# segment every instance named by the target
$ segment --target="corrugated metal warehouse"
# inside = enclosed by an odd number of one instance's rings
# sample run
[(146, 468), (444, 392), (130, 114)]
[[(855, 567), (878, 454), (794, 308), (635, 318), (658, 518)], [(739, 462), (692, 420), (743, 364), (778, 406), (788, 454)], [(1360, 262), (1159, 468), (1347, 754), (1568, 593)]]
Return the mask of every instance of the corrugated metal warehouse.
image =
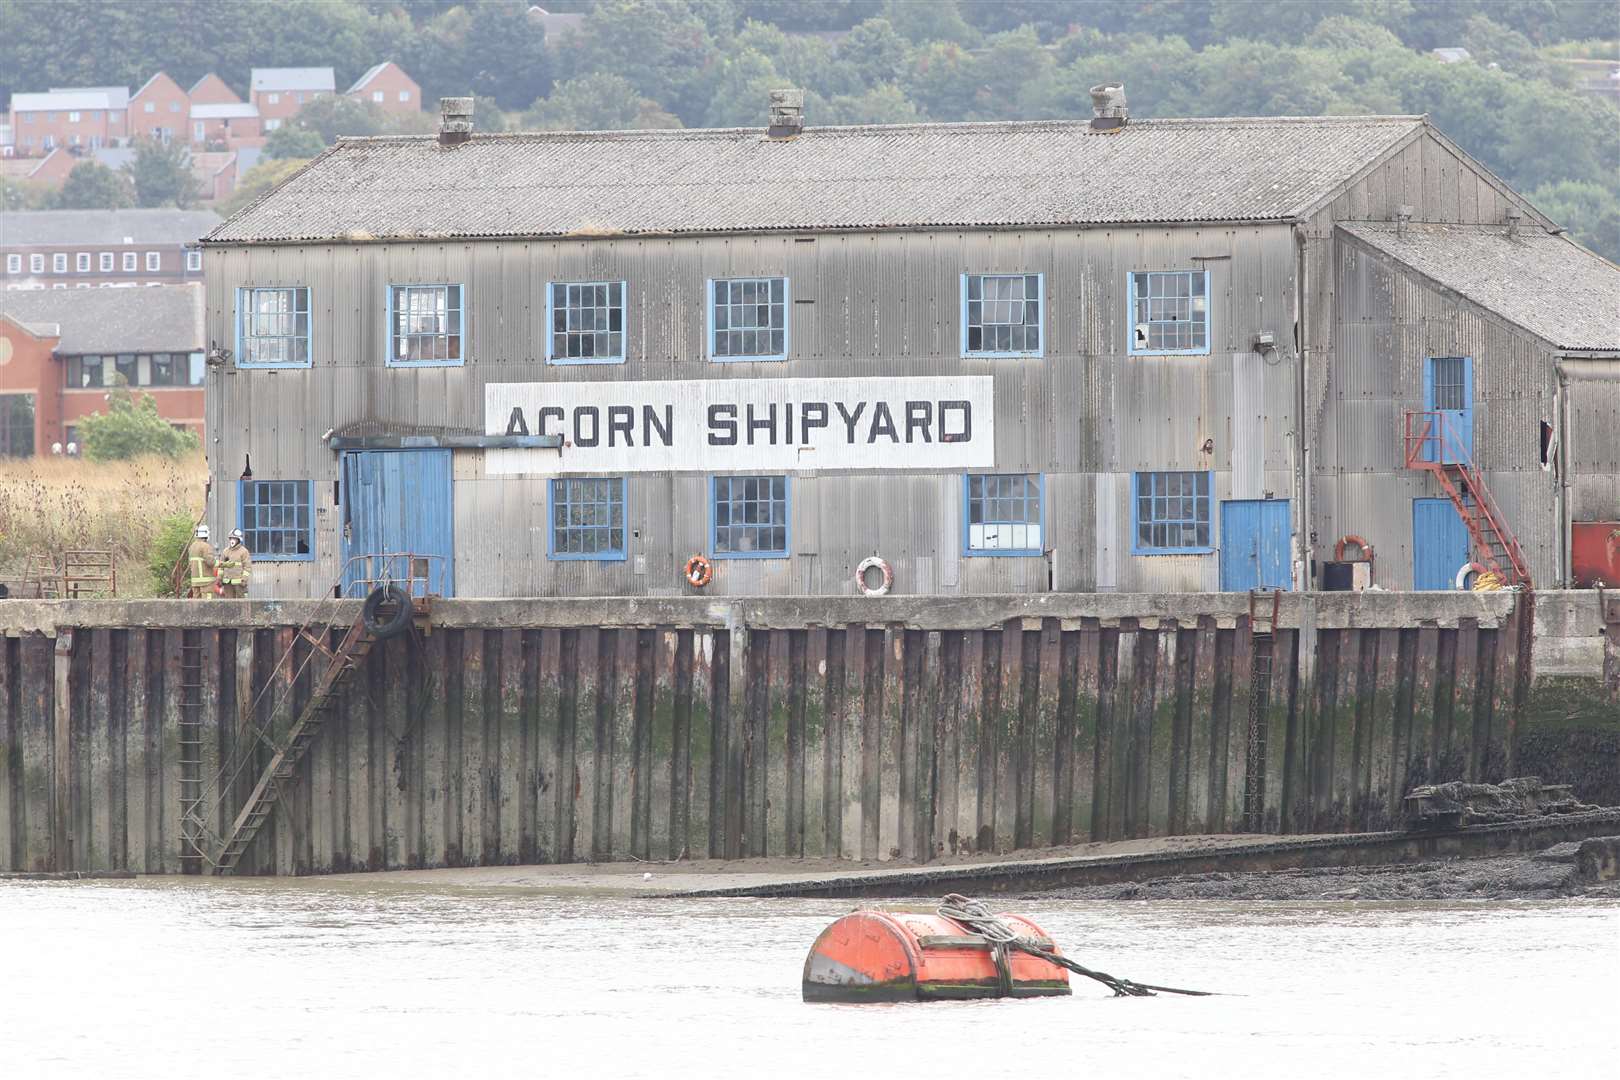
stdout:
[(769, 129), (470, 135), (470, 102), (450, 98), (440, 136), (346, 139), (207, 237), (211, 525), (243, 528), (256, 560), (251, 596), (322, 595), (366, 575), (357, 559), (385, 551), (425, 555), (434, 591), (465, 596), (666, 595), (689, 591), (688, 557), (711, 559), (714, 595), (855, 593), (863, 560), (883, 559), (897, 594), (1444, 586), (1470, 560), (1549, 586), (1571, 580), (1570, 536), (1585, 523), (1620, 520), (1620, 269), (1560, 236), (1557, 226), (1419, 117), (1133, 120), (1105, 93), (1092, 121), (803, 128), (791, 95), (773, 100)]

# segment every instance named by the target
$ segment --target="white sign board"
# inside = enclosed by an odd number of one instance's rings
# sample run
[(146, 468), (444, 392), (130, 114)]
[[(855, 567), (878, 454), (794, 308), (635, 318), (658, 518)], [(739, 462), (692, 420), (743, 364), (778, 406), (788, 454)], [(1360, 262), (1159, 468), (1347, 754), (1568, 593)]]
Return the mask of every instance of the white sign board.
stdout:
[(486, 435), (562, 435), (563, 449), (493, 449), (485, 452), (487, 473), (788, 472), (803, 470), (950, 470), (990, 468), (994, 465), (993, 380), (992, 376), (896, 378), (810, 378), (655, 381), (487, 383), (486, 388)]

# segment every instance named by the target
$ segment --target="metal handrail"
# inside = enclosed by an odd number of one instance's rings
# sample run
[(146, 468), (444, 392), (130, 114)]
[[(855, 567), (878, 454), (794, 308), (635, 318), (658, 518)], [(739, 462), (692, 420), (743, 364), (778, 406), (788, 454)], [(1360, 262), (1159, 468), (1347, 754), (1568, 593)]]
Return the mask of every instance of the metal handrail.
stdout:
[[(1524, 581), (1529, 581), (1528, 566), (1516, 537), (1506, 526), (1501, 510), (1484, 481), (1483, 474), (1474, 461), (1468, 445), (1454, 429), (1444, 410), (1408, 410), (1405, 415), (1406, 427), (1405, 438), (1406, 468), (1440, 472), (1448, 465), (1461, 470), (1467, 478), (1469, 493), (1479, 505), (1487, 521), (1503, 545), (1515, 575)], [(1432, 460), (1424, 456), (1432, 443), (1434, 452)], [(1414, 423), (1421, 419), (1421, 430), (1414, 434)]]
[[(345, 563), (340, 577), (345, 597), (365, 596), (379, 586), (400, 584), (409, 596), (417, 599), (441, 595), (431, 587), (435, 580), (441, 583), (445, 580), (446, 561), (443, 555), (402, 552), (385, 552), (351, 556)], [(355, 567), (362, 567), (366, 573), (350, 574)]]

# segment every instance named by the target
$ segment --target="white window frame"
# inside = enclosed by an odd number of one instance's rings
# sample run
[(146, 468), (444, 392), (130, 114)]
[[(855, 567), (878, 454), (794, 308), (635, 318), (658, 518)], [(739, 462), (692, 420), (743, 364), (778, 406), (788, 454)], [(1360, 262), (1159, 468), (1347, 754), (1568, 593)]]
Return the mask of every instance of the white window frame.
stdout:
[(22, 256), (19, 254), (7, 254), (7, 274), (18, 274), (22, 273)]
[(411, 99), (411, 92), (408, 90), (400, 90), (398, 93), (398, 100), (402, 103), (408, 103)]
[(100, 272), (105, 273), (109, 273), (114, 271), (115, 262), (113, 252), (100, 252), (99, 265)]
[(156, 112), (155, 103), (151, 101), (146, 101), (143, 106), (143, 111), (148, 114)]
[(77, 123), (81, 121), (81, 113), (78, 111), (69, 111), (68, 116), (68, 122), (73, 123)]
[(87, 252), (78, 252), (76, 256), (76, 271), (80, 273), (87, 273), (91, 271), (92, 267), (92, 262), (91, 253)]
[(68, 273), (68, 257), (66, 252), (58, 252), (52, 254), (52, 273)]
[(384, 91), (378, 90), (372, 92), (372, 101), (375, 103), (382, 104), (385, 100), (385, 95)]
[(185, 265), (188, 272), (200, 271), (202, 267), (202, 252), (200, 248), (191, 248), (186, 251), (186, 260)]
[(45, 259), (43, 253), (34, 253), (29, 256), (30, 273), (38, 274), (45, 272)]
[(280, 104), (280, 93), (267, 93), (267, 103), (273, 105)]
[(149, 272), (157, 272), (161, 271), (161, 254), (157, 251), (147, 251), (145, 254), (145, 269)]
[(136, 252), (130, 251), (123, 252), (122, 267), (123, 272), (136, 272), (138, 269), (138, 256)]

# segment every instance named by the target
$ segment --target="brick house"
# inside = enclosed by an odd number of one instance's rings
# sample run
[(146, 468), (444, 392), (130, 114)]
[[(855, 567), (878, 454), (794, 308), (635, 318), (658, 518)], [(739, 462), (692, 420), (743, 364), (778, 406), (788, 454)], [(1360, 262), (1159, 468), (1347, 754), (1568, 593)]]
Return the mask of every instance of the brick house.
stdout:
[(198, 198), (205, 203), (217, 202), (230, 196), (236, 189), (239, 170), (238, 154), (232, 150), (218, 151), (194, 151), (191, 156), (191, 170), (198, 183)]
[[(6, 212), (0, 239), (0, 282), (4, 291), (83, 288), (94, 286), (151, 285), (202, 280), (202, 255), (197, 240), (222, 221), (214, 211), (155, 208), (94, 211), (79, 210)], [(129, 153), (122, 150), (101, 153)]]
[(149, 78), (129, 100), (129, 132), (132, 137), (151, 137), (166, 143), (176, 138), (186, 139), (191, 102), (185, 90), (164, 72), (158, 72)]
[(394, 61), (386, 61), (369, 68), (346, 92), (346, 96), (372, 104), (388, 113), (418, 113), (421, 108), (421, 93), (419, 85)]
[(42, 158), (37, 157), (0, 159), (0, 176), (4, 176), (7, 180), (31, 184), (54, 191), (60, 188), (73, 168), (82, 160), (58, 145)]
[(40, 93), (17, 93), (12, 96), (10, 116), (16, 157), (43, 157), (58, 147), (97, 149), (125, 136), (128, 88), (66, 88)]
[(88, 414), (105, 410), (108, 389), (121, 385), (152, 394), (160, 414), (173, 425), (202, 434), (204, 413), (203, 290), (198, 283), (139, 290), (111, 289), (70, 296), (52, 291), (0, 292), (0, 455), (48, 454), (53, 443), (78, 442), (77, 421)]
[(195, 82), (187, 92), (192, 105), (225, 104), (242, 104), (242, 98), (217, 74), (210, 72)]
[(248, 103), (213, 103), (201, 104), (193, 102), (190, 108), (190, 141), (194, 147), (220, 147), (233, 150), (244, 145), (262, 145), (264, 138), (261, 119), (255, 106)]
[(335, 81), (332, 67), (314, 68), (252, 68), (250, 84), (250, 102), (257, 108), (266, 133), (275, 130), (307, 104), (321, 96), (329, 96), (335, 93)]

